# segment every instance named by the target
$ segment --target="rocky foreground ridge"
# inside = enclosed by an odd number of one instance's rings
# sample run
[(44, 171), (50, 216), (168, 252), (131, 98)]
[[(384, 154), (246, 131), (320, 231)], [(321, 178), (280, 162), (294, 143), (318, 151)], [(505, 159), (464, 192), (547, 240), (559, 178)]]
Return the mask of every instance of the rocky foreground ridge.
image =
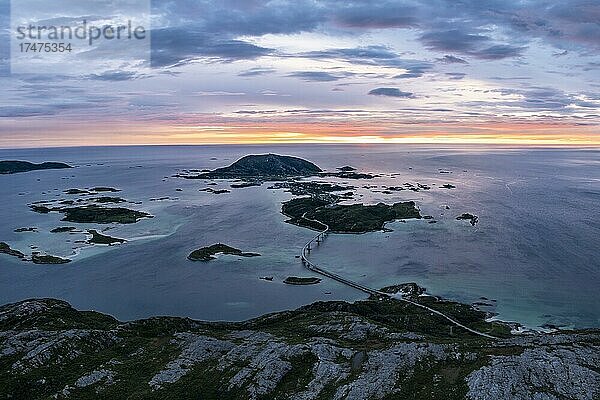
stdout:
[(498, 325), (483, 321), (483, 314), (456, 303), (440, 302), (436, 304), (463, 321), (503, 337), (498, 340), (490, 340), (452, 329), (446, 321), (408, 304), (390, 300), (367, 300), (354, 303), (320, 302), (297, 310), (272, 314), (242, 323), (209, 323), (180, 318), (162, 317), (123, 323), (101, 313), (77, 311), (64, 301), (45, 299), (25, 301), (0, 307), (0, 398), (19, 399), (307, 399), (600, 399), (600, 331), (590, 331), (514, 336)]

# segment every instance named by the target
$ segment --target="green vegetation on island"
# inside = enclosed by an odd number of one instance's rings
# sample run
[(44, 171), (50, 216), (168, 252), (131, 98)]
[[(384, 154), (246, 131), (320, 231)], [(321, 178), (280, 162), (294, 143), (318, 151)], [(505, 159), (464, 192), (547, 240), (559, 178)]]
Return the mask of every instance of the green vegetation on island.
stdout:
[(23, 161), (0, 161), (0, 174), (10, 174), (27, 172), (39, 170), (59, 169), (63, 169), (74, 168), (69, 165), (63, 163), (51, 162), (46, 162), (39, 164)]
[(0, 242), (0, 254), (4, 254), (22, 259), (24, 259), (25, 255), (21, 252), (17, 250), (12, 249), (8, 244), (4, 242)]
[(17, 250), (13, 249), (6, 243), (0, 241), (0, 254), (4, 254), (18, 258), (23, 261), (32, 262), (35, 264), (65, 264), (71, 262), (71, 260), (49, 255), (43, 255), (37, 252), (35, 252), (31, 255), (31, 259), (26, 258), (25, 254)]
[(324, 230), (322, 224), (327, 224), (332, 232), (351, 233), (360, 233), (384, 229), (385, 223), (400, 219), (421, 219), (421, 214), (413, 201), (403, 202), (388, 205), (381, 203), (374, 205), (355, 204), (351, 205), (333, 205), (322, 199), (311, 197), (294, 198), (282, 205), (282, 213), (290, 217), (289, 223), (318, 230)]
[(271, 154), (265, 154), (263, 155), (248, 155), (240, 159), (229, 166), (216, 169), (212, 171), (197, 173), (193, 173), (195, 170), (184, 171), (185, 173), (176, 176), (188, 179), (236, 179), (248, 182), (249, 183), (235, 183), (230, 186), (233, 188), (240, 188), (252, 186), (257, 186), (266, 180), (274, 181), (292, 178), (306, 177), (310, 176), (333, 177), (348, 179), (373, 179), (376, 175), (355, 172), (355, 168), (348, 166), (338, 168), (338, 172), (325, 172), (316, 165), (306, 160), (296, 157)]
[(355, 189), (355, 187), (314, 181), (284, 181), (282, 182), (276, 182), (271, 186), (268, 189), (274, 190), (283, 189), (297, 196), (304, 195), (309, 195), (315, 197), (323, 198), (331, 193), (345, 191), (351, 191)]
[(106, 224), (111, 223), (130, 224), (137, 223), (140, 219), (153, 217), (149, 214), (144, 212), (118, 207), (103, 207), (95, 205), (89, 205), (77, 207), (50, 207), (46, 205), (33, 204), (29, 207), (35, 212), (46, 214), (53, 211), (59, 212), (64, 214), (63, 221), (78, 223), (91, 223)]
[(117, 244), (121, 244), (127, 241), (124, 239), (116, 238), (104, 235), (95, 230), (88, 230), (88, 232), (91, 236), (87, 242), (91, 244), (110, 245)]
[(76, 207), (60, 209), (59, 211), (65, 214), (64, 221), (79, 223), (91, 223), (106, 224), (111, 223), (130, 224), (137, 223), (140, 219), (147, 218), (152, 218), (152, 216), (144, 212), (119, 207), (115, 208), (109, 208), (90, 205), (91, 206)]
[(288, 277), (283, 281), (285, 284), (294, 285), (311, 285), (318, 284), (322, 281), (320, 278), (314, 277)]
[(240, 250), (224, 244), (219, 243), (213, 245), (201, 248), (192, 252), (188, 257), (189, 260), (194, 261), (209, 261), (215, 259), (215, 254), (222, 254), (239, 256), (244, 257), (256, 257), (261, 255), (257, 253), (244, 252)]
[(380, 289), (380, 291), (385, 293), (392, 294), (402, 293), (403, 296), (409, 296), (416, 297), (421, 295), (425, 293), (426, 289), (422, 287), (415, 283), (403, 283), (403, 284), (388, 286)]
[(267, 179), (276, 180), (284, 178), (299, 176), (309, 176), (322, 172), (321, 168), (310, 162), (296, 157), (271, 154), (266, 154), (262, 155), (248, 155), (235, 162), (230, 166), (216, 169), (215, 170), (197, 175), (182, 175), (180, 176), (189, 179), (235, 179), (254, 180)]
[(43, 255), (38, 253), (34, 253), (33, 255), (32, 253), (32, 262), (35, 264), (43, 264), (54, 265), (70, 263), (72, 261), (69, 259), (67, 259), (55, 256), (49, 255)]

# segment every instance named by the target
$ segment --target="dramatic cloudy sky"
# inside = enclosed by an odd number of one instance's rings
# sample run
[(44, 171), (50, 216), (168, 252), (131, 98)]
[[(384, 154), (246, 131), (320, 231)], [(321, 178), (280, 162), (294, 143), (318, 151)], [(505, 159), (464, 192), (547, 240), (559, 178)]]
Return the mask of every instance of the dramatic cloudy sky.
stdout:
[[(132, 63), (114, 56), (103, 64), (94, 59), (85, 61), (102, 67), (102, 71), (83, 70), (67, 74), (8, 74), (7, 29), (0, 35), (0, 72), (0, 147), (53, 146), (88, 144), (283, 142), (496, 142), (600, 144), (600, 2), (596, 0), (551, 1), (539, 0), (421, 0), (338, 1), (334, 0), (162, 0), (152, 6), (152, 63)], [(8, 0), (0, 0), (0, 24), (9, 26)], [(85, 18), (76, 11), (55, 18)]]

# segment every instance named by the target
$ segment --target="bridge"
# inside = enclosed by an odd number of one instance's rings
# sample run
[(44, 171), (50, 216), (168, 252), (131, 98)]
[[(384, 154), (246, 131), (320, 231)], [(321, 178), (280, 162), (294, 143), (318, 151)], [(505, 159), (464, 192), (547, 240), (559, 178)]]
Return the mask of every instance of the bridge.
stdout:
[(422, 304), (412, 301), (401, 296), (397, 296), (374, 289), (331, 272), (310, 261), (309, 256), (313, 248), (324, 242), (330, 231), (330, 229), (328, 225), (316, 220), (309, 220), (318, 223), (326, 228), (319, 233), (304, 245), (301, 254), (301, 260), (304, 266), (309, 270), (371, 295), (375, 296), (380, 299), (391, 299), (405, 302), (417, 307), (424, 309), (433, 314), (435, 314), (447, 320), (456, 326), (476, 335), (490, 339), (498, 339), (497, 337), (475, 330), (464, 325), (447, 315), (439, 311)]

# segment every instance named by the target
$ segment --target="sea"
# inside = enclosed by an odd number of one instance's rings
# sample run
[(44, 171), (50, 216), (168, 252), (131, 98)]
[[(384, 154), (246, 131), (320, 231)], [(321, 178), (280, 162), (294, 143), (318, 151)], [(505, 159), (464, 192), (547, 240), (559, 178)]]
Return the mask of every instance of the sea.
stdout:
[[(272, 153), (302, 157), (331, 172), (346, 165), (377, 176), (372, 179), (318, 179), (354, 187), (354, 198), (344, 202), (369, 204), (414, 201), (428, 219), (389, 222), (384, 231), (361, 234), (333, 234), (310, 254), (314, 262), (336, 273), (374, 288), (415, 281), (431, 295), (475, 305), (502, 321), (513, 321), (529, 328), (600, 328), (600, 148), (554, 148), (466, 145), (295, 145), (163, 146), (95, 147), (0, 150), (0, 160), (52, 161), (68, 163), (76, 168), (0, 175), (0, 240), (28, 255), (35, 250), (73, 260), (64, 265), (35, 265), (0, 253), (0, 305), (36, 297), (65, 299), (78, 309), (101, 311), (124, 321), (164, 315), (214, 321), (239, 321), (278, 311), (292, 309), (318, 301), (337, 300), (356, 301), (366, 298), (366, 294), (326, 278), (319, 285), (293, 286), (282, 283), (288, 276), (315, 276), (303, 267), (297, 255), (315, 232), (287, 223), (280, 206), (294, 196), (283, 190), (272, 190), (268, 182), (259, 187), (231, 189), (231, 181), (188, 180), (175, 176), (186, 171), (225, 167), (245, 155)], [(64, 190), (99, 186), (119, 188), (119, 193), (103, 195), (119, 196), (129, 201), (120, 206), (148, 212), (154, 217), (129, 225), (75, 224), (61, 221), (62, 213), (37, 214), (28, 207), (33, 203), (43, 201), (77, 200), (79, 195), (67, 195)], [(189, 261), (186, 256), (194, 249), (221, 242), (245, 251), (261, 253), (260, 257), (248, 258), (222, 255), (207, 263)], [(89, 228), (128, 241), (122, 245), (104, 246), (85, 244)], [(384, 188), (407, 183), (429, 186), (431, 190), (387, 192)], [(455, 218), (465, 212), (479, 216), (475, 226)], [(79, 230), (73, 233), (49, 233), (53, 228), (72, 225)], [(201, 190), (207, 188), (230, 190), (220, 195)], [(37, 228), (29, 232), (14, 232), (20, 228)]]

